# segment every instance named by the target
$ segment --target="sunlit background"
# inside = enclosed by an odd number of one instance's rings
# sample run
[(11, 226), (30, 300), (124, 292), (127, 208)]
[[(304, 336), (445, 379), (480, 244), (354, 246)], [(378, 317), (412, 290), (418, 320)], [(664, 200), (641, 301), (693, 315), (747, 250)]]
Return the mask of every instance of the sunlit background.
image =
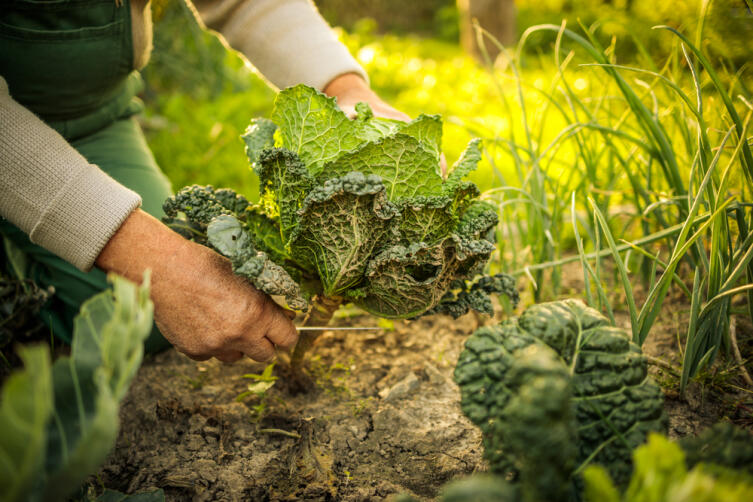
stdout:
[[(633, 284), (649, 289), (657, 280), (678, 242), (679, 230), (661, 234), (689, 219), (690, 202), (716, 153), (721, 153), (711, 176), (717, 196), (750, 201), (750, 182), (738, 132), (722, 142), (733, 121), (716, 84), (689, 46), (698, 47), (743, 122), (751, 109), (753, 17), (750, 0), (660, 2), (650, 0), (499, 0), (491, 2), (437, 0), (350, 2), (343, 0), (320, 0), (316, 6), (367, 71), (374, 89), (393, 105), (409, 114), (440, 113), (445, 121), (443, 149), (451, 165), (472, 136), (483, 137), (486, 157), (473, 177), (487, 199), (500, 205), (499, 248), (491, 268), (516, 274), (536, 301), (561, 295), (561, 265), (578, 257), (575, 233), (577, 227), (586, 254), (607, 247), (606, 229), (611, 232)], [(142, 121), (157, 160), (177, 188), (193, 183), (232, 187), (253, 199), (257, 197), (256, 179), (249, 169), (239, 137), (252, 117), (269, 115), (275, 94), (250, 66), (211, 35), (201, 31), (182, 2), (173, 1), (156, 13), (155, 48), (150, 66), (145, 70), (147, 113)], [(678, 270), (689, 295), (693, 267), (714, 268), (702, 255), (712, 246), (710, 228), (689, 251)], [(585, 293), (599, 308), (608, 310), (600, 290), (599, 259), (595, 263), (596, 282)], [(744, 233), (733, 216), (724, 230), (731, 246)], [(491, 4), (504, 19), (478, 12), (479, 4)], [(714, 209), (717, 199), (704, 201), (695, 217)], [(594, 211), (604, 214), (607, 228), (600, 228)], [(687, 38), (684, 44), (678, 35), (658, 25), (672, 27)], [(583, 38), (580, 42), (563, 31), (564, 27)], [(704, 107), (698, 116), (697, 92)], [(739, 205), (741, 215), (750, 209)]]

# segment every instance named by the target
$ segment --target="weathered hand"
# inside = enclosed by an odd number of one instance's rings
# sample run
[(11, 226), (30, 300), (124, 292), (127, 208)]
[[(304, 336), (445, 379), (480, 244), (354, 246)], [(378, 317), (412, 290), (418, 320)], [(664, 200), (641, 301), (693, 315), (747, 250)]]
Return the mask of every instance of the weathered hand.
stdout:
[[(355, 105), (360, 102), (365, 102), (370, 105), (375, 116), (390, 119), (405, 121), (411, 120), (408, 115), (394, 108), (382, 100), (358, 74), (349, 73), (337, 77), (328, 84), (324, 90), (325, 94), (336, 97), (338, 106), (352, 119), (356, 116)], [(440, 158), (440, 165), (442, 176), (446, 176), (447, 167), (444, 153)]]
[(410, 117), (406, 114), (397, 110), (382, 100), (368, 85), (359, 75), (349, 73), (337, 77), (328, 84), (324, 90), (325, 94), (336, 97), (338, 106), (352, 119), (356, 116), (355, 105), (360, 102), (365, 102), (370, 105), (375, 116), (385, 118), (406, 121), (411, 121)]
[(285, 349), (293, 348), (298, 335), (291, 321), (294, 313), (283, 309), (267, 296), (233, 273), (228, 260), (207, 248), (186, 240), (143, 211), (133, 212), (104, 248), (96, 262), (99, 267), (138, 281), (148, 267), (152, 272), (152, 284), (151, 297), (155, 306), (155, 321), (165, 337), (181, 352), (196, 360), (202, 360), (214, 357), (227, 362), (235, 361), (246, 355), (258, 361), (267, 361), (275, 355), (275, 346)]

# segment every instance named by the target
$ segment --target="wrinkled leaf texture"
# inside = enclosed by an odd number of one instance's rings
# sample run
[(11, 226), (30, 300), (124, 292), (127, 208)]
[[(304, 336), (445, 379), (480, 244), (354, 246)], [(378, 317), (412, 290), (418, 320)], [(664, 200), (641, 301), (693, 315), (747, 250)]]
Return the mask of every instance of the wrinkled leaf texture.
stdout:
[[(497, 222), (496, 209), (477, 200), (480, 191), (472, 183), (463, 179), (481, 159), (480, 140), (473, 140), (445, 180), (440, 173), (442, 122), (438, 116), (422, 115), (409, 123), (375, 117), (366, 103), (356, 105), (357, 116), (351, 121), (337, 106), (335, 100), (303, 84), (280, 91), (270, 119), (254, 119), (243, 137), (249, 160), (260, 181), (260, 204), (235, 211), (212, 194), (212, 187), (187, 187), (164, 205), (169, 217), (184, 213), (190, 221), (213, 229), (211, 220), (222, 220), (225, 228), (234, 217), (234, 236), (253, 251), (243, 251), (235, 244), (231, 251), (216, 235), (208, 243), (231, 259), (239, 273), (238, 252), (255, 263), (258, 250), (281, 267), (274, 275), (283, 288), (263, 284), (261, 289), (270, 294), (284, 294), (290, 307), (299, 308), (314, 294), (346, 299), (381, 317), (408, 318), (424, 314), (443, 299), (453, 281), (471, 278), (482, 270), (494, 247), (486, 238)], [(265, 267), (257, 263), (244, 274), (259, 288), (258, 273)], [(295, 281), (303, 288), (299, 292), (289, 286)], [(469, 302), (468, 306), (480, 305), (485, 302)]]
[[(666, 431), (662, 391), (648, 376), (645, 358), (624, 330), (611, 326), (604, 316), (575, 299), (532, 305), (518, 317), (504, 321), (501, 325), (479, 329), (467, 341), (455, 371), (455, 378), (461, 389), (461, 405), (464, 412), (483, 432), (486, 457), (495, 473), (522, 477), (525, 486), (525, 473), (547, 474), (542, 486), (561, 486), (562, 480), (572, 478), (572, 488), (561, 493), (577, 493), (581, 483), (574, 474), (587, 465), (594, 463), (602, 465), (619, 485), (624, 486), (631, 477), (630, 455), (633, 449), (644, 442), (648, 433)], [(542, 351), (557, 357), (546, 364), (528, 364)], [(540, 493), (540, 500), (558, 500), (551, 493), (545, 497)], [(540, 378), (546, 369), (548, 379)], [(560, 399), (571, 394), (564, 402)]]

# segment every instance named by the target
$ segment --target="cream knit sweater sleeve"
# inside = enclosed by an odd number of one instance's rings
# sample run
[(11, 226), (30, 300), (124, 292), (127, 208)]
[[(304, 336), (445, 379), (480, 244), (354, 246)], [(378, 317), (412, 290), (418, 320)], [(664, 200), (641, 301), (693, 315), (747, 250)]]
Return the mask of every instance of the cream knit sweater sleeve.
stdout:
[(141, 202), (139, 195), (119, 184), (96, 166), (89, 163), (61, 136), (24, 107), (13, 100), (4, 79), (0, 75), (0, 216), (7, 219), (29, 235), (31, 241), (47, 249), (84, 271), (89, 270), (104, 246), (126, 218)]
[(267, 80), (279, 88), (303, 83), (321, 90), (337, 76), (348, 73), (357, 73), (367, 80), (367, 74), (336, 37), (310, 0), (192, 0), (201, 20), (211, 29), (220, 33), (230, 46), (245, 55)]

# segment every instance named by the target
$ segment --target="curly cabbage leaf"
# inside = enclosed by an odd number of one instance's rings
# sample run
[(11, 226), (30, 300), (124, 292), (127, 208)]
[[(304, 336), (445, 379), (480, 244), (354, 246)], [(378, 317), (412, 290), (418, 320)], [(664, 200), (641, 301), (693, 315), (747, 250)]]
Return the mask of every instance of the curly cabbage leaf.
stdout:
[[(631, 471), (630, 456), (632, 450), (644, 441), (649, 432), (666, 430), (662, 390), (648, 378), (646, 362), (640, 350), (623, 330), (610, 326), (608, 320), (596, 311), (575, 300), (565, 300), (531, 306), (520, 317), (507, 320), (498, 326), (481, 328), (468, 339), (455, 371), (455, 378), (461, 389), (463, 411), (484, 433), (485, 455), (494, 471), (504, 475), (519, 475), (521, 463), (527, 458), (525, 452), (541, 448), (543, 453), (551, 442), (560, 443), (559, 450), (566, 447), (561, 435), (547, 432), (544, 426), (540, 435), (527, 438), (524, 446), (517, 435), (509, 433), (515, 426), (510, 424), (512, 404), (521, 402), (521, 385), (528, 380), (520, 377), (518, 367), (525, 362), (524, 354), (532, 347), (547, 347), (556, 352), (561, 385), (553, 378), (542, 391), (554, 402), (560, 397), (566, 383), (572, 390), (572, 398), (567, 399), (574, 418), (573, 448), (577, 448), (574, 464), (562, 463), (563, 472), (569, 477), (591, 463), (603, 465), (620, 485), (629, 481)], [(547, 410), (542, 403), (529, 410), (528, 421), (533, 422)], [(556, 430), (562, 424), (551, 415), (540, 423), (550, 419)]]
[(256, 171), (259, 177), (263, 205), (270, 216), (275, 217), (279, 223), (281, 237), (283, 241), (289, 240), (291, 232), (297, 227), (298, 212), (306, 195), (312, 188), (314, 183), (310, 176), (308, 171), (297, 155), (287, 149), (273, 148), (262, 151), (259, 155), (258, 167)]
[(291, 254), (318, 271), (325, 296), (337, 296), (360, 283), (375, 249), (385, 240), (390, 240), (389, 232), (395, 230), (391, 223), (398, 215), (397, 208), (385, 199), (385, 189), (380, 177), (373, 175), (365, 176), (358, 172), (351, 172), (340, 178), (335, 178), (312, 190), (305, 198), (299, 214), (299, 224), (290, 242)]
[(192, 185), (182, 189), (163, 203), (163, 209), (167, 217), (171, 219), (179, 217), (179, 213), (183, 213), (189, 222), (196, 224), (200, 229), (205, 230), (207, 225), (216, 217), (222, 214), (235, 214), (242, 213), (249, 205), (248, 201), (242, 196), (228, 189), (216, 189), (210, 185), (206, 186)]
[(252, 120), (242, 137), (246, 145), (246, 152), (253, 169), (256, 169), (260, 152), (268, 148), (274, 147), (274, 135), (277, 129), (277, 125), (269, 119), (262, 118), (258, 118)]
[[(243, 260), (251, 260), (249, 265), (242, 264), (237, 242), (232, 243), (232, 253), (215, 238), (204, 240), (234, 261), (234, 269), (254, 282), (261, 267), (258, 250), (288, 272), (288, 278), (276, 272), (291, 308), (304, 305), (290, 284), (312, 278), (317, 290), (305, 286), (305, 293), (348, 299), (372, 313), (385, 317), (408, 318), (421, 315), (438, 304), (454, 281), (470, 279), (482, 270), (494, 248), (486, 238), (497, 222), (496, 212), (490, 205), (478, 202), (478, 187), (463, 178), (474, 169), (481, 158), (480, 140), (473, 140), (445, 180), (440, 173), (442, 122), (438, 115), (422, 115), (409, 123), (376, 117), (366, 103), (359, 103), (353, 120), (337, 107), (336, 100), (302, 84), (279, 92), (271, 119), (254, 119), (244, 135), (247, 157), (260, 181), (260, 204), (238, 211), (229, 207), (239, 202), (220, 198), (212, 187), (188, 187), (164, 204), (169, 218), (184, 214), (188, 225), (197, 225), (206, 233), (214, 220), (223, 220), (222, 229), (228, 229), (229, 216), (237, 219), (232, 236), (241, 231), (250, 235), (239, 242), (254, 249), (242, 251)], [(476, 290), (480, 300), (466, 303), (470, 307), (486, 304), (480, 296), (488, 294), (484, 289)]]
[(416, 196), (429, 196), (441, 193), (443, 181), (438, 172), (438, 159), (425, 144), (412, 136), (399, 132), (393, 135), (365, 145), (360, 149), (342, 154), (335, 160), (325, 165), (321, 177), (341, 176), (354, 171), (378, 175), (384, 180), (388, 200), (397, 201)]
[(492, 245), (484, 241), (478, 248), (461, 250), (465, 244), (455, 239), (448, 239), (432, 246), (420, 242), (408, 246), (396, 245), (386, 249), (372, 259), (366, 271), (366, 285), (353, 295), (353, 302), (368, 312), (384, 317), (393, 318), (416, 317), (426, 312), (440, 301), (451, 284), (458, 276), (458, 270), (462, 267), (477, 270), (479, 264), (483, 265), (493, 249)]
[[(282, 90), (277, 96), (271, 118), (272, 122), (278, 126), (283, 147), (298, 155), (312, 174), (316, 176), (321, 172), (324, 165), (336, 159), (345, 151), (353, 150), (365, 141), (359, 134), (359, 124), (352, 121), (336, 106), (336, 100), (308, 86), (299, 85)], [(249, 150), (249, 159), (254, 153)]]
[(229, 258), (234, 272), (249, 280), (256, 288), (270, 295), (284, 296), (288, 305), (295, 309), (304, 309), (308, 303), (303, 297), (299, 286), (282, 267), (270, 259), (266, 253), (256, 250), (250, 233), (238, 219), (233, 216), (223, 214), (213, 219), (207, 228), (207, 235), (208, 243), (220, 253)]
[(435, 314), (439, 313), (449, 315), (456, 319), (472, 310), (489, 315), (493, 315), (493, 306), (490, 295), (506, 295), (515, 307), (521, 299), (516, 288), (516, 281), (512, 276), (505, 274), (496, 274), (492, 276), (482, 276), (472, 282), (462, 281), (456, 281), (438, 304), (426, 313)]

